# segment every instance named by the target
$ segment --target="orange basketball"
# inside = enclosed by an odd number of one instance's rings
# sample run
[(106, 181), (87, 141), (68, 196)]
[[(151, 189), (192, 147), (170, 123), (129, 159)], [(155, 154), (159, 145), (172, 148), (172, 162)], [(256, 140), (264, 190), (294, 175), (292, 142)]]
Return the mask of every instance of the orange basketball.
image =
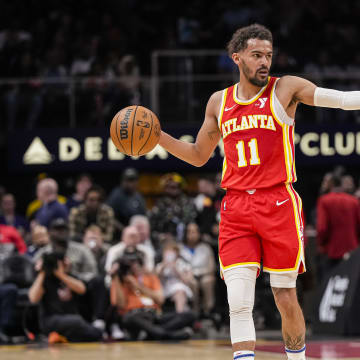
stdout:
[(156, 115), (150, 110), (142, 106), (132, 105), (121, 110), (114, 116), (110, 128), (110, 135), (114, 144), (119, 151), (127, 155), (134, 156), (141, 156), (151, 151), (159, 142), (161, 130), (160, 123)]

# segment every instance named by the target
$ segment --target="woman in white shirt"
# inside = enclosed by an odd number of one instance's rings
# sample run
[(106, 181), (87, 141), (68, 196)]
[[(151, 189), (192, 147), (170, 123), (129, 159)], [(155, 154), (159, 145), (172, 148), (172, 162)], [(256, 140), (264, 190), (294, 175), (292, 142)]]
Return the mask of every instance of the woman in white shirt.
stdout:
[(175, 241), (168, 241), (164, 246), (162, 252), (162, 261), (156, 267), (156, 271), (161, 281), (166, 299), (171, 299), (174, 303), (176, 312), (179, 313), (189, 310), (188, 302), (189, 303), (193, 296), (192, 288), (194, 288), (195, 282), (191, 269), (191, 265), (182, 259), (179, 255), (179, 248)]

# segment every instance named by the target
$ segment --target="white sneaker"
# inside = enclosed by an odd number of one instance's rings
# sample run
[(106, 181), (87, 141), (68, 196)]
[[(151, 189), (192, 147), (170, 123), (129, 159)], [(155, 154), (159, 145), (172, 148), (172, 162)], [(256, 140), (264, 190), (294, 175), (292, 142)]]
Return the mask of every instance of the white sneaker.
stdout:
[(121, 340), (125, 338), (125, 334), (124, 333), (120, 328), (118, 324), (112, 324), (110, 328), (111, 332), (111, 337), (115, 340)]
[(101, 319), (97, 319), (93, 321), (92, 326), (102, 331), (106, 330), (105, 329), (105, 321)]

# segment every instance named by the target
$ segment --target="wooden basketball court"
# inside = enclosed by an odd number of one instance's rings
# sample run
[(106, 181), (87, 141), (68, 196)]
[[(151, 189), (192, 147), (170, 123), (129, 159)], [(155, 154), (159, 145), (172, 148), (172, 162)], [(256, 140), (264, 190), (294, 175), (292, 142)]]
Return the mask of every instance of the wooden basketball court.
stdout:
[[(28, 345), (8, 346), (0, 347), (0, 360), (7, 360), (99, 360), (161, 360), (165, 359), (178, 360), (228, 360), (232, 359), (232, 354), (230, 342), (222, 340), (195, 340), (177, 343), (145, 342), (124, 342), (108, 344), (66, 344), (58, 345), (42, 348), (36, 345)], [(320, 359), (333, 360), (360, 360), (360, 340), (355, 341), (332, 341), (308, 342), (307, 359), (310, 360)], [(259, 340), (257, 344), (256, 360), (273, 360), (286, 359), (281, 342), (275, 341), (263, 341)]]

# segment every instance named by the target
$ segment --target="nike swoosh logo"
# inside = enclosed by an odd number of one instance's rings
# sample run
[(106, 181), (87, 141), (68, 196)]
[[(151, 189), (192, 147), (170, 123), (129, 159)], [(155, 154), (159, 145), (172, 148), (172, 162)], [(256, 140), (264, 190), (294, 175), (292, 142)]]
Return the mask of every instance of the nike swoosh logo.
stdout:
[(225, 107), (225, 109), (223, 110), (228, 111), (232, 109), (236, 106), (236, 104), (234, 105), (233, 106), (229, 108)]
[(283, 204), (289, 200), (290, 199), (287, 199), (281, 202), (277, 201), (276, 204), (278, 206), (282, 205)]

